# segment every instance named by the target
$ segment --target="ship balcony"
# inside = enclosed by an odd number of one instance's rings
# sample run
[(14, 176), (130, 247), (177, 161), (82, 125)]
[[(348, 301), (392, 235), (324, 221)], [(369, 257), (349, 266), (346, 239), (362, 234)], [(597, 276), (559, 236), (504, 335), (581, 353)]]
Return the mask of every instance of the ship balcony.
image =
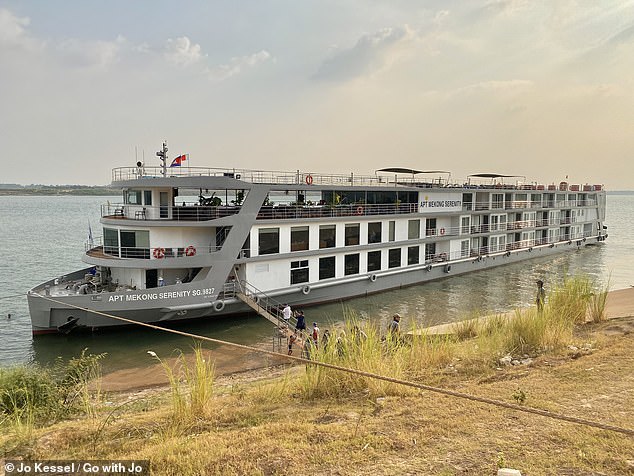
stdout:
[(183, 203), (183, 205), (167, 206), (150, 206), (131, 204), (111, 204), (109, 203), (101, 206), (101, 214), (102, 218), (126, 220), (162, 220), (185, 221), (206, 221), (233, 215), (238, 213), (242, 207), (232, 205), (226, 206), (222, 205), (218, 206), (202, 206)]
[[(198, 256), (210, 255), (220, 250), (222, 246), (216, 246), (212, 245), (203, 247), (185, 246), (169, 246), (171, 245), (152, 247), (131, 247), (119, 246), (115, 243), (109, 243), (103, 244), (103, 237), (96, 237), (92, 240), (85, 241), (85, 249), (86, 255), (93, 258), (108, 259), (127, 259), (164, 260), (187, 258)], [(250, 257), (250, 249), (246, 248), (239, 251), (238, 259)]]

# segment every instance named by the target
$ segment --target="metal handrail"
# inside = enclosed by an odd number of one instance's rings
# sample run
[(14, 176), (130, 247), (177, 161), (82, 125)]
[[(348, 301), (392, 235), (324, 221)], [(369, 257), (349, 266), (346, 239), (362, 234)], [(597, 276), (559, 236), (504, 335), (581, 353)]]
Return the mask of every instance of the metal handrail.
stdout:
[(292, 323), (295, 327), (297, 322), (296, 318), (292, 315), (288, 323), (283, 317), (282, 310), (284, 308), (284, 304), (270, 297), (263, 291), (244, 280), (240, 280), (238, 284), (241, 292), (246, 296), (254, 300), (260, 308), (264, 309), (268, 314), (274, 317), (278, 320), (279, 325), (283, 325), (285, 326)]

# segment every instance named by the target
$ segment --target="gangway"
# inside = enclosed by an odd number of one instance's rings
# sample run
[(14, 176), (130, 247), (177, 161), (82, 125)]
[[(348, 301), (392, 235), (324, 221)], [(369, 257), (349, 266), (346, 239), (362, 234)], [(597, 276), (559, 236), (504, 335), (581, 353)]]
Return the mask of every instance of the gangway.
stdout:
[[(246, 304), (257, 313), (275, 325), (277, 329), (278, 336), (288, 339), (292, 335), (296, 333), (295, 327), (297, 322), (296, 318), (292, 316), (288, 321), (284, 319), (282, 314), (283, 304), (268, 296), (262, 291), (242, 279), (234, 289), (235, 297), (239, 299)], [(293, 343), (303, 349), (303, 342), (306, 336), (302, 331), (297, 333), (297, 337)]]

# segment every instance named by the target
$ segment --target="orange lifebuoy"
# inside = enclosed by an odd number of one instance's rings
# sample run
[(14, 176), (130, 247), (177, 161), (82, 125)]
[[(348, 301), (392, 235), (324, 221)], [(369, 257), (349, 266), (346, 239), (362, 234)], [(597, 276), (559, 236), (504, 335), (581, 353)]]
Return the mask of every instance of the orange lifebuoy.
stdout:
[(194, 246), (190, 245), (185, 250), (185, 255), (189, 257), (191, 257), (195, 255), (196, 254), (196, 250)]
[(439, 233), (440, 231), (440, 235), (444, 235), (445, 233), (445, 228), (443, 227), (444, 228), (440, 228)]
[(313, 178), (310, 174), (306, 176), (305, 180), (307, 185), (312, 185), (313, 183)]
[(161, 247), (156, 247), (158, 248), (154, 248), (153, 253), (153, 257), (157, 259), (160, 259), (164, 258), (165, 254), (165, 249)]
[(364, 211), (364, 208), (362, 206), (358, 206), (356, 210), (356, 214), (359, 215), (363, 215)]

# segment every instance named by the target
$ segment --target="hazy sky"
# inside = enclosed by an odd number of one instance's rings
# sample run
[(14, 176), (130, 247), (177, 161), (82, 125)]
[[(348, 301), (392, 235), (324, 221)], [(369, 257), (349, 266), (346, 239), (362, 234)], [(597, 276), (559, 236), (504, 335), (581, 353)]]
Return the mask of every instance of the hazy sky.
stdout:
[(560, 182), (567, 174), (572, 183), (602, 183), (612, 190), (634, 188), (634, 1), (512, 0), (487, 1), (355, 0), (251, 0), (170, 2), (165, 0), (87, 1), (0, 0), (0, 183), (109, 184), (112, 167), (135, 165), (135, 146), (148, 165), (159, 163), (154, 154), (167, 138), (171, 156), (189, 152), (191, 166), (368, 173), (389, 166), (450, 170), (456, 179), (478, 172), (517, 174), (542, 183)]

